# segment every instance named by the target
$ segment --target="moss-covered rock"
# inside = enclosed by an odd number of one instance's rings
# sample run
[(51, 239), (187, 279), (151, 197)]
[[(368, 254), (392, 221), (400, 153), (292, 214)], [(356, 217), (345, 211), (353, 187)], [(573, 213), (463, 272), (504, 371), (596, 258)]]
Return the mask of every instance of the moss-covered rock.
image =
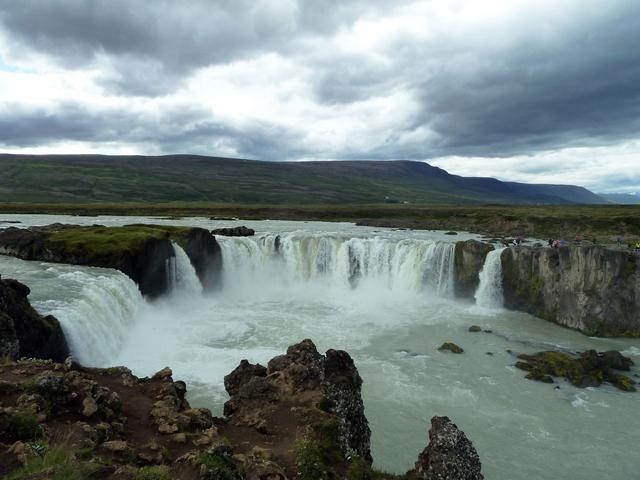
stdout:
[(460, 347), (454, 343), (450, 342), (445, 342), (437, 349), (440, 351), (448, 351), (456, 354), (460, 354), (464, 353), (464, 349)]
[(615, 372), (612, 370), (628, 370), (633, 363), (631, 359), (623, 356), (618, 352), (612, 351), (599, 353), (594, 350), (588, 350), (576, 356), (561, 352), (553, 351), (540, 352), (532, 355), (522, 354), (517, 357), (521, 360), (517, 362), (515, 366), (528, 372), (526, 378), (547, 383), (553, 383), (552, 377), (560, 377), (565, 379), (575, 386), (583, 388), (593, 386), (599, 386), (603, 383), (609, 383), (624, 391), (635, 391), (635, 382), (627, 376)]
[(55, 224), (44, 227), (35, 227), (27, 229), (10, 228), (0, 231), (0, 253), (8, 254), (27, 260), (35, 260), (118, 269), (133, 279), (138, 285), (144, 295), (155, 297), (165, 292), (168, 288), (166, 270), (167, 260), (174, 256), (172, 240), (184, 248), (205, 288), (212, 288), (218, 284), (221, 270), (221, 254), (219, 246), (211, 233), (202, 228), (135, 224), (116, 227), (107, 227), (99, 225), (83, 226)]

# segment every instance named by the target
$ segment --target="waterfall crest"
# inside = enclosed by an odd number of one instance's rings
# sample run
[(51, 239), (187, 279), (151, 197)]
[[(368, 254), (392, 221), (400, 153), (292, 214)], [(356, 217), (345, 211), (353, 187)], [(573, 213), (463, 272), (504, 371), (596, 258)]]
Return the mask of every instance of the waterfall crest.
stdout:
[(475, 294), (476, 305), (489, 309), (499, 309), (503, 307), (502, 273), (501, 258), (501, 254), (504, 248), (498, 248), (488, 253), (485, 259), (484, 265), (479, 275), (480, 281), (478, 288)]
[(425, 240), (405, 239), (398, 241), (378, 237), (368, 238), (349, 238), (324, 234), (293, 233), (285, 235), (268, 234), (260, 237), (219, 237), (223, 261), (223, 282), (226, 287), (248, 282), (273, 283), (287, 283), (314, 282), (342, 288), (356, 289), (373, 285), (394, 291), (413, 292), (425, 291), (441, 296), (451, 296), (453, 291), (455, 244)]
[(167, 272), (167, 284), (170, 292), (191, 295), (198, 295), (202, 293), (203, 288), (194, 268), (189, 258), (184, 249), (174, 242), (172, 242), (174, 253), (174, 257), (169, 258), (167, 261), (166, 274)]

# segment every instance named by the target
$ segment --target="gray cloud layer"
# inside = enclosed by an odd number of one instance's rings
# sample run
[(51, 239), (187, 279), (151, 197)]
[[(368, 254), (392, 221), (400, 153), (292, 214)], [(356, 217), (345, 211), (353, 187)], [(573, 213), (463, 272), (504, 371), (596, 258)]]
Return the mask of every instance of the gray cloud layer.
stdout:
[[(382, 1), (266, 1), (248, 0), (190, 1), (60, 0), (55, 2), (32, 0), (0, 0), (0, 59), (32, 58), (35, 66), (46, 64), (67, 72), (92, 72), (92, 83), (104, 97), (153, 101), (176, 97), (169, 106), (156, 106), (151, 116), (142, 108), (128, 110), (126, 102), (107, 107), (87, 100), (52, 100), (45, 106), (19, 100), (0, 103), (0, 144), (8, 148), (34, 147), (62, 141), (115, 142), (155, 146), (161, 152), (212, 153), (221, 145), (240, 156), (269, 159), (326, 158), (360, 158), (511, 157), (573, 147), (600, 147), (638, 140), (640, 127), (640, 3), (633, 0), (545, 2), (497, 17), (492, 10), (508, 9), (509, 2), (483, 2), (485, 11), (470, 19), (435, 0), (422, 2)], [(198, 96), (189, 97), (191, 82), (208, 69), (231, 69), (243, 62), (259, 62), (270, 54), (307, 73), (288, 94), (273, 94), (283, 107), (271, 118), (248, 115), (246, 121), (230, 117), (218, 104), (200, 105)], [(377, 101), (395, 94), (406, 101), (376, 109)], [(275, 75), (268, 87), (278, 88), (291, 79), (289, 74)], [(353, 128), (353, 141), (338, 138), (342, 128)], [(299, 121), (285, 122), (294, 102)], [(250, 81), (246, 75), (225, 82)], [(358, 124), (343, 127), (350, 119)], [(322, 123), (317, 132), (310, 126)]]

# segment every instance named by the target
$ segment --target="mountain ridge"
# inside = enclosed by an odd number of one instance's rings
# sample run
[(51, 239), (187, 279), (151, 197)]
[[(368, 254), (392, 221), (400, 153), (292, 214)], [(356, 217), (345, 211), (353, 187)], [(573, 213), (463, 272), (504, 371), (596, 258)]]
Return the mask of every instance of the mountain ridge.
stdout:
[(307, 161), (302, 162), (266, 161), (195, 155), (36, 155), (0, 154), (0, 201), (56, 203), (74, 201), (97, 202), (122, 201), (161, 202), (182, 201), (200, 201), (230, 203), (310, 204), (341, 203), (530, 204), (603, 204), (608, 201), (583, 187), (568, 185), (529, 184), (502, 181), (488, 177), (465, 177), (451, 174), (425, 162), (407, 160)]

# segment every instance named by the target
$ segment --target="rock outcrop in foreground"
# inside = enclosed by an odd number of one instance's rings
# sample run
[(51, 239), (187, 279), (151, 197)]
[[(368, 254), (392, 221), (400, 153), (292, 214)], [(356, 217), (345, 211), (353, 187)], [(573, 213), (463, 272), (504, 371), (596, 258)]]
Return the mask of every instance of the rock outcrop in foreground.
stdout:
[(506, 308), (527, 312), (539, 317), (583, 332), (589, 335), (606, 336), (640, 336), (640, 256), (630, 252), (618, 251), (599, 246), (569, 246), (556, 249), (520, 247), (505, 249), (501, 255), (503, 278), (504, 304)]
[(16, 359), (22, 357), (49, 359), (63, 361), (70, 353), (60, 324), (56, 318), (50, 315), (44, 317), (38, 314), (31, 306), (28, 300), (30, 289), (25, 285), (15, 280), (9, 279), (0, 279), (0, 358)]
[(422, 479), (466, 479), (480, 480), (484, 478), (481, 472), (481, 462), (475, 449), (464, 433), (458, 429), (456, 425), (452, 423), (448, 417), (432, 417), (431, 422), (431, 428), (429, 432), (429, 444), (419, 456), (415, 466), (416, 477)]
[(84, 226), (54, 224), (49, 226), (24, 229), (12, 227), (0, 231), (0, 254), (10, 255), (23, 259), (118, 269), (135, 281), (143, 295), (155, 298), (168, 290), (167, 261), (174, 256), (172, 241), (182, 246), (189, 257), (205, 289), (217, 287), (221, 271), (221, 250), (213, 235), (205, 229), (193, 227), (181, 227), (150, 225), (128, 225), (120, 227)]
[(246, 480), (337, 480), (482, 479), (477, 452), (462, 432), (445, 417), (434, 417), (429, 435), (431, 443), (420, 456), (415, 469), (401, 476), (376, 472), (370, 466), (370, 434), (360, 394), (361, 379), (347, 352), (331, 350), (321, 356), (309, 339), (289, 348), (286, 354), (272, 359), (266, 367), (243, 362), (225, 378), (225, 386), (231, 397), (225, 406), (226, 418), (216, 418), (206, 409), (192, 408), (186, 398), (186, 384), (172, 379), (172, 371), (166, 367), (151, 378), (137, 378), (126, 368), (93, 369), (81, 367), (70, 359), (62, 363), (32, 360), (0, 364), (0, 475), (18, 479), (65, 478), (76, 480), (93, 478), (119, 480), (157, 479)]

